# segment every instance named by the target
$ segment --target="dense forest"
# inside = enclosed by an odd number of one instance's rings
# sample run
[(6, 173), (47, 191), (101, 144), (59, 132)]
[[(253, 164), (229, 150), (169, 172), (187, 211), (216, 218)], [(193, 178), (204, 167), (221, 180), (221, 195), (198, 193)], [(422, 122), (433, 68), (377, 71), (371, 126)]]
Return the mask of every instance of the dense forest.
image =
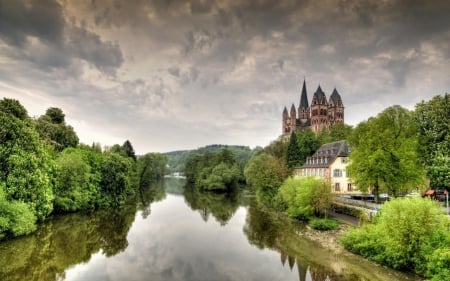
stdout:
[(149, 185), (151, 181), (163, 178), (167, 161), (164, 155), (153, 153), (149, 153), (137, 159), (132, 144), (127, 140), (121, 145), (117, 144), (103, 150), (99, 144), (86, 145), (81, 144), (73, 128), (65, 122), (65, 115), (60, 108), (49, 108), (45, 114), (35, 119), (28, 116), (27, 110), (16, 100), (4, 98), (0, 103), (0, 166), (0, 240), (30, 233), (36, 230), (36, 224), (54, 213), (60, 213), (120, 206), (124, 204), (129, 196), (134, 195), (139, 189)]

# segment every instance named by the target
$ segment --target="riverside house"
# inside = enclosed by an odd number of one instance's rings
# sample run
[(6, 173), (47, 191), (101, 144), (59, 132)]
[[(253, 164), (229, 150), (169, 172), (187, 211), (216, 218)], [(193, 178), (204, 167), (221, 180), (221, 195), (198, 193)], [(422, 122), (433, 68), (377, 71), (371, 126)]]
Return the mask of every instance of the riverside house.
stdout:
[(328, 143), (321, 146), (312, 156), (307, 158), (304, 165), (295, 168), (295, 175), (299, 177), (312, 176), (326, 178), (331, 184), (332, 191), (337, 194), (351, 194), (360, 193), (349, 178), (346, 169), (348, 162), (348, 157), (351, 151), (347, 141), (345, 140), (329, 143)]

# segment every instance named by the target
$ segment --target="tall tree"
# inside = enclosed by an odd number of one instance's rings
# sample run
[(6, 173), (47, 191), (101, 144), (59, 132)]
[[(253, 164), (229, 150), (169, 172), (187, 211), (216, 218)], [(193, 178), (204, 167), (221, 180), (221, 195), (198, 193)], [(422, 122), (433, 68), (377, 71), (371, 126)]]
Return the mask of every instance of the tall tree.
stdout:
[(411, 112), (399, 106), (393, 106), (386, 109), (375, 117), (370, 118), (369, 120), (361, 123), (356, 127), (349, 140), (352, 150), (350, 157), (350, 163), (347, 168), (350, 176), (360, 190), (367, 191), (372, 187), (377, 201), (380, 191), (385, 191), (392, 195), (405, 192), (408, 187), (414, 187), (422, 181), (423, 177), (423, 172), (421, 167), (417, 150), (418, 143), (417, 130), (413, 116)]
[(292, 132), (289, 141), (286, 154), (286, 164), (289, 169), (293, 169), (296, 166), (301, 164), (302, 158), (300, 149), (297, 140), (297, 136), (295, 132)]
[[(53, 195), (51, 181), (49, 174), (53, 167), (53, 163), (51, 162), (47, 153), (39, 140), (39, 137), (31, 120), (28, 116), (24, 107), (17, 101), (9, 99), (0, 100), (0, 187), (5, 199), (10, 203), (18, 202), (27, 204), (29, 209), (33, 211), (33, 216), (39, 220), (43, 220), (52, 210)], [(2, 211), (0, 206), (0, 220), (6, 212)]]
[(72, 126), (65, 124), (65, 116), (62, 110), (58, 108), (52, 107), (46, 110), (46, 114), (39, 117), (36, 122), (36, 127), (42, 140), (54, 147), (55, 151), (61, 151), (68, 147), (77, 147), (79, 140)]
[(136, 157), (134, 149), (130, 141), (128, 140), (126, 140), (122, 146), (123, 147), (125, 151), (127, 156), (132, 158), (132, 159), (136, 161)]
[(419, 147), (421, 158), (427, 167), (427, 173), (430, 180), (430, 186), (433, 188), (450, 188), (450, 180), (448, 177), (450, 170), (450, 93), (443, 96), (436, 96), (427, 102), (423, 101), (416, 105), (415, 116), (418, 125), (420, 146)]
[(297, 140), (300, 151), (300, 165), (305, 163), (307, 157), (313, 155), (315, 151), (319, 148), (320, 148), (321, 144), (315, 133), (311, 131), (313, 130), (308, 129), (303, 132), (298, 134), (297, 136)]

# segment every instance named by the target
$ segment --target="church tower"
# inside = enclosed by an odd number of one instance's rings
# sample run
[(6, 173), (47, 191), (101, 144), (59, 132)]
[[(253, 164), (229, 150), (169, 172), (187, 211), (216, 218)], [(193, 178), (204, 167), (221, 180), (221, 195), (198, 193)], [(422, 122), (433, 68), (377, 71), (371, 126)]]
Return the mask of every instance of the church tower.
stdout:
[(344, 106), (341, 97), (335, 87), (328, 100), (320, 85), (318, 87), (312, 98), (311, 105), (308, 101), (305, 78), (304, 79), (300, 96), (300, 101), (297, 110), (293, 102), (289, 112), (285, 105), (282, 115), (282, 134), (287, 134), (295, 131), (302, 132), (310, 128), (315, 134), (319, 133), (324, 129), (330, 129), (330, 127), (337, 123), (344, 123)]
[(288, 132), (292, 132), (296, 130), (296, 121), (297, 117), (296, 110), (294, 104), (292, 104), (290, 112), (290, 131)]
[(282, 133), (284, 134), (289, 132), (289, 128), (288, 123), (290, 121), (289, 119), (289, 115), (286, 107), (285, 105), (282, 115)]
[(336, 123), (344, 123), (344, 106), (341, 97), (337, 91), (335, 87), (329, 99), (328, 106), (328, 115), (329, 125), (330, 127)]
[(319, 86), (313, 96), (313, 98), (311, 104), (311, 128), (313, 132), (318, 133), (324, 128), (328, 128), (328, 124), (327, 117), (328, 106), (326, 97), (319, 84)]
[(310, 117), (310, 109), (308, 101), (306, 89), (306, 84), (304, 79), (299, 105), (298, 112), (298, 117), (302, 123), (306, 123), (307, 121)]

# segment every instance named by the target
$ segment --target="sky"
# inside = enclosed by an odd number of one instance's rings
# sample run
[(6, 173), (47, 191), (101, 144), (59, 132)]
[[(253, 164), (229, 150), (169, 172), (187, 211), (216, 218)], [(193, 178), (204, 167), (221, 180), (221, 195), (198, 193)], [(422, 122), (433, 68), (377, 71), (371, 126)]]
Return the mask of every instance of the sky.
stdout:
[(319, 84), (328, 98), (335, 86), (343, 100), (346, 123), (354, 126), (392, 105), (399, 105), (412, 110), (417, 102), (450, 92), (450, 0), (415, 1), (383, 0), (354, 1), (336, 0), (287, 1), (271, 0), (248, 1), (240, 0), (207, 1), (137, 0), (122, 1), (104, 0), (75, 1), (65, 0), (0, 0), (0, 96), (19, 100), (31, 116), (41, 116), (48, 107), (59, 107), (65, 112), (67, 124), (72, 125), (83, 143), (98, 142), (105, 146), (124, 143), (128, 138), (138, 154), (198, 148), (210, 144), (265, 146), (281, 134), (281, 116), (284, 106), (298, 106), (302, 83), (306, 81), (309, 102)]

